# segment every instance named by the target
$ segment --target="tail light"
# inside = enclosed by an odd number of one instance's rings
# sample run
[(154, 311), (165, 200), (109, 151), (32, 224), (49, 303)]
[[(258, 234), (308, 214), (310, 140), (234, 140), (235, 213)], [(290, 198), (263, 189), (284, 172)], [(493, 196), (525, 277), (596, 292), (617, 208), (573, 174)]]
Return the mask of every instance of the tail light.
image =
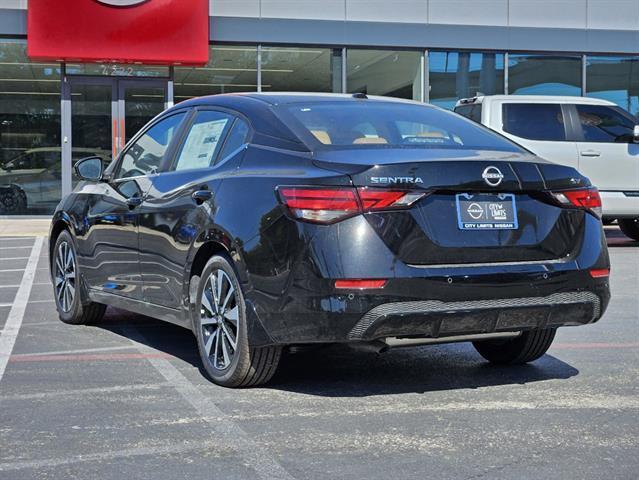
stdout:
[(563, 206), (585, 209), (589, 211), (599, 218), (602, 216), (602, 203), (601, 198), (597, 189), (593, 187), (587, 189), (571, 190), (557, 192), (551, 193), (555, 200)]
[(329, 224), (360, 213), (409, 207), (423, 197), (426, 193), (371, 188), (365, 187), (356, 188), (348, 187), (314, 187), (282, 186), (277, 189), (280, 200), (291, 212), (295, 217), (309, 222)]
[(387, 282), (385, 279), (344, 279), (340, 280), (335, 280), (335, 289), (356, 289), (360, 290), (371, 289), (379, 289), (384, 288)]
[(605, 278), (609, 277), (610, 273), (610, 269), (593, 269), (589, 271), (591, 277), (595, 279), (601, 278)]

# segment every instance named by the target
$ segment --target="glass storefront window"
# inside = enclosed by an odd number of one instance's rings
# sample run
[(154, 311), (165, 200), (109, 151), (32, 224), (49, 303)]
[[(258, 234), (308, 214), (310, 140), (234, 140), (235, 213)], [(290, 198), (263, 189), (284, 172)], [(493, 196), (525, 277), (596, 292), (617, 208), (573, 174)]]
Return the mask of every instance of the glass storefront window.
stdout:
[(499, 53), (484, 53), (456, 52), (448, 51), (444, 52), (430, 51), (429, 56), (429, 102), (447, 109), (453, 109), (458, 99), (482, 95), (504, 94), (504, 55)]
[(395, 97), (417, 100), (423, 100), (423, 80), (422, 53), (417, 51), (364, 50), (356, 49), (347, 49), (347, 91), (351, 93), (362, 93)]
[(55, 63), (30, 62), (26, 55), (26, 41), (0, 40), (0, 215), (29, 214), (51, 214), (61, 197), (60, 88), (60, 65)]
[(338, 93), (342, 92), (341, 83), (341, 49), (303, 48), (261, 47), (261, 65), (262, 91), (321, 92), (331, 92)]
[(504, 55), (500, 53), (443, 52), (428, 52), (428, 77), (430, 85), (429, 98), (430, 103), (452, 110), (456, 102), (461, 98), (473, 97), (477, 95), (496, 95), (504, 92)]
[(582, 92), (582, 66), (581, 57), (572, 57), (526, 54), (509, 54), (508, 88), (510, 94), (529, 95), (565, 95), (580, 96)]
[(599, 98), (613, 102), (636, 116), (639, 115), (639, 57), (610, 57), (588, 56), (586, 67), (586, 80), (587, 96)]
[(257, 90), (257, 46), (211, 46), (209, 61), (204, 67), (175, 67), (174, 72), (174, 93), (175, 103), (197, 96), (237, 92), (248, 92)]

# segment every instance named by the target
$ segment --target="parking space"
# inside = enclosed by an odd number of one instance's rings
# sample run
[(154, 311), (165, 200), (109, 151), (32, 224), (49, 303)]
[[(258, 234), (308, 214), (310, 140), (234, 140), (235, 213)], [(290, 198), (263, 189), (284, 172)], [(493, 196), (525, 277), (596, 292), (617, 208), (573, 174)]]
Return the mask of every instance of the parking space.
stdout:
[(637, 478), (639, 438), (639, 244), (631, 242), (613, 227), (606, 229), (611, 247), (613, 299), (605, 318), (593, 326), (561, 329), (549, 354), (530, 366), (490, 367), (466, 344), (401, 349), (380, 355), (330, 347), (288, 356), (272, 383), (262, 388), (231, 390), (215, 386), (203, 376), (191, 332), (144, 317), (110, 309), (99, 325), (69, 326), (58, 321), (47, 271), (46, 241), (35, 238), (0, 238), (0, 479), (41, 478), (280, 478), (444, 478)]

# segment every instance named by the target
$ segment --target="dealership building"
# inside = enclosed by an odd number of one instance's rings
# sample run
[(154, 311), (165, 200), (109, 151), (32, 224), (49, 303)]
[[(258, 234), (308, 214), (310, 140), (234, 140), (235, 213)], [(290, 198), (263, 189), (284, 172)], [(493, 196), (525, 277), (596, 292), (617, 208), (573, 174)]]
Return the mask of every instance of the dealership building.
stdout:
[(0, 0), (0, 215), (49, 215), (61, 197), (74, 187), (73, 161), (94, 154), (112, 158), (141, 126), (165, 108), (194, 96), (252, 91), (360, 92), (413, 99), (451, 109), (459, 98), (485, 94), (527, 94), (582, 95), (611, 100), (637, 116), (639, 112), (639, 0), (210, 0)]

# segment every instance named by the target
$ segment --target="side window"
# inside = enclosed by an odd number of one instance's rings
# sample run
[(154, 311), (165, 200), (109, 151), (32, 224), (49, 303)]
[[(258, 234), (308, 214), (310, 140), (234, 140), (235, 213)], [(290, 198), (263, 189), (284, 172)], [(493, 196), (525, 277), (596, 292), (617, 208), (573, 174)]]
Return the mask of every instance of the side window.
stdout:
[(222, 160), (229, 156), (243, 145), (246, 141), (249, 131), (249, 127), (246, 122), (238, 118), (233, 125), (224, 144), (222, 151), (220, 152), (219, 159)]
[(583, 133), (584, 141), (589, 142), (599, 142), (614, 143), (623, 142), (627, 143), (632, 140), (635, 122), (621, 112), (611, 107), (596, 105), (576, 105), (578, 115)]
[(205, 168), (213, 165), (217, 157), (227, 131), (232, 122), (233, 117), (225, 113), (214, 111), (199, 111), (191, 127), (187, 137), (181, 149), (175, 166), (175, 170), (185, 170), (190, 169)]
[(566, 135), (565, 122), (560, 104), (537, 104), (507, 103), (502, 105), (502, 111), (503, 131), (525, 139), (548, 141), (566, 141)]
[(465, 117), (478, 123), (481, 123), (482, 109), (482, 103), (473, 104), (461, 105), (455, 108), (454, 112), (459, 114)]
[(129, 147), (125, 153), (116, 178), (126, 178), (156, 173), (160, 167), (163, 158), (170, 143), (186, 114), (183, 112), (171, 116), (155, 124), (149, 129), (133, 144)]

